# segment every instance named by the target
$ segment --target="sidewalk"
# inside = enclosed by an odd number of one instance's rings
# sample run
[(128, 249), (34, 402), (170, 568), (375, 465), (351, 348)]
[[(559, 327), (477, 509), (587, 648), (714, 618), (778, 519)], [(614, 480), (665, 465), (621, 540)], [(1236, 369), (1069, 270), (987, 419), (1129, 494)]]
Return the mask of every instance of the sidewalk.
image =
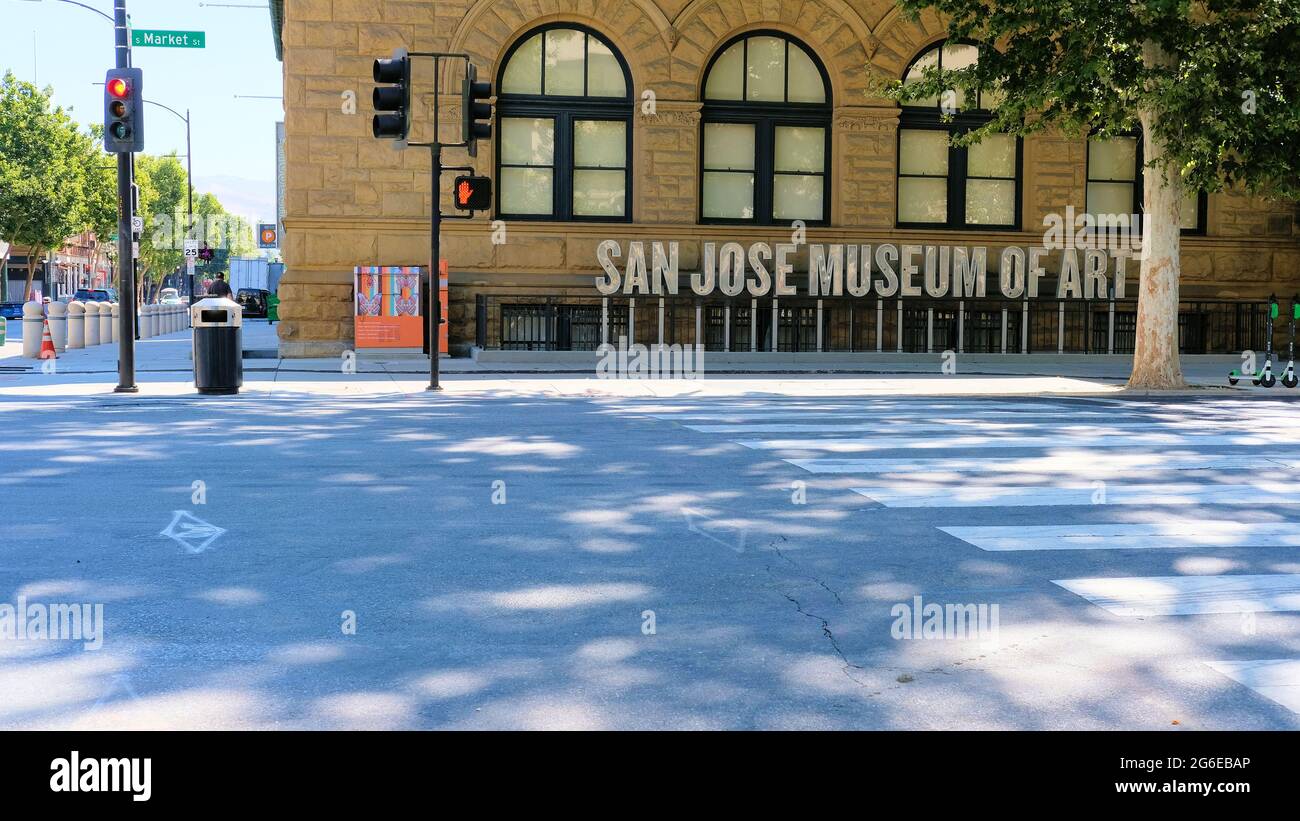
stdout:
[[(850, 355), (732, 354), (705, 355), (704, 380), (617, 380), (595, 379), (595, 353), (569, 353), (526, 361), (479, 361), (469, 358), (442, 358), (440, 367), (446, 390), (460, 392), (502, 391), (511, 394), (662, 396), (770, 393), (785, 395), (869, 394), (914, 394), (975, 395), (1048, 393), (1107, 394), (1122, 391), (1132, 363), (1128, 355), (958, 355), (956, 375), (943, 375), (941, 354), (870, 353)], [(341, 358), (292, 359), (245, 357), (245, 392), (325, 394), (418, 393), (427, 385), (428, 360), (420, 355), (362, 352), (356, 359), (356, 373), (345, 373)], [(81, 394), (110, 391), (116, 380), (118, 345), (111, 344), (60, 353), (56, 374), (41, 374), (39, 362), (21, 358), (21, 323), (12, 322), (9, 330), (20, 332), (0, 350), (0, 393)], [(187, 330), (136, 342), (137, 381), (151, 393), (182, 395), (192, 393), (191, 332)], [(1192, 388), (1259, 392), (1279, 398), (1300, 397), (1300, 391), (1256, 388), (1246, 383), (1230, 389), (1225, 375), (1242, 364), (1236, 356), (1184, 356), (1184, 373)], [(251, 319), (244, 323), (243, 347), (247, 353), (277, 350), (276, 328), (265, 320)], [(1275, 365), (1279, 375), (1285, 362)]]

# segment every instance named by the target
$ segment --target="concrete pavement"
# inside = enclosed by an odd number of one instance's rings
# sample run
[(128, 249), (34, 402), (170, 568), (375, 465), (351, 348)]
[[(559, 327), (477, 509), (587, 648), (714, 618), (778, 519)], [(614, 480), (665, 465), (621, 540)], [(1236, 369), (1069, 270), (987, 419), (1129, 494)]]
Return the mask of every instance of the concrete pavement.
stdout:
[[(106, 626), (102, 650), (58, 641), (0, 641), (0, 727), (1133, 728), (1297, 728), (1295, 660), (1300, 653), (1298, 513), (1294, 499), (1296, 407), (1289, 392), (1209, 392), (1199, 397), (1131, 398), (1102, 381), (987, 377), (720, 378), (694, 382), (622, 382), (547, 376), (524, 380), (455, 376), (441, 396), (424, 393), (422, 380), (385, 373), (253, 372), (243, 396), (197, 398), (184, 373), (143, 370), (141, 395), (116, 397), (103, 373), (0, 375), (5, 532), (0, 601), (103, 603)], [(899, 636), (899, 606), (924, 618), (926, 605), (997, 608), (996, 633), (949, 639)], [(1025, 396), (1063, 388), (1091, 396)], [(165, 339), (143, 354), (164, 361)]]

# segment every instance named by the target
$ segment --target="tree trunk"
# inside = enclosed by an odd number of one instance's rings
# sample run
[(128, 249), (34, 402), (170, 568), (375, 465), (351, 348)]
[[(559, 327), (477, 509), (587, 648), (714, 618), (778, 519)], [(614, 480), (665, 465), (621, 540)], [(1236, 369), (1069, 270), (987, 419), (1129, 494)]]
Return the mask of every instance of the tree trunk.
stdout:
[[(1145, 158), (1150, 163), (1144, 175), (1143, 255), (1140, 268), (1134, 360), (1128, 387), (1134, 389), (1177, 389), (1187, 387), (1181, 369), (1178, 331), (1182, 187), (1178, 168), (1167, 159), (1164, 142), (1155, 135), (1156, 112), (1143, 106), (1139, 111), (1144, 135)], [(1149, 42), (1144, 49), (1144, 57), (1149, 65), (1168, 61), (1160, 48)]]
[(12, 244), (6, 244), (4, 256), (0, 261), (0, 301), (9, 301), (8, 292), (8, 278), (7, 274), (9, 261), (10, 256), (12, 252)]
[(39, 251), (34, 246), (28, 247), (27, 258), (27, 274), (24, 290), (23, 303), (31, 301), (35, 269), (39, 255)]

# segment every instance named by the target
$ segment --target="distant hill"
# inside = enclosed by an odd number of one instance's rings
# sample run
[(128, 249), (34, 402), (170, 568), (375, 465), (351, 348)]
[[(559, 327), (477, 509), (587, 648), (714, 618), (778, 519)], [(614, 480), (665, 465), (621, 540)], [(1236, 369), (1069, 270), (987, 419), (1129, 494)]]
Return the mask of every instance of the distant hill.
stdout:
[(195, 174), (196, 191), (209, 192), (216, 196), (228, 212), (247, 218), (249, 222), (255, 224), (260, 221), (274, 221), (276, 215), (275, 180), (258, 180), (226, 175), (207, 176)]

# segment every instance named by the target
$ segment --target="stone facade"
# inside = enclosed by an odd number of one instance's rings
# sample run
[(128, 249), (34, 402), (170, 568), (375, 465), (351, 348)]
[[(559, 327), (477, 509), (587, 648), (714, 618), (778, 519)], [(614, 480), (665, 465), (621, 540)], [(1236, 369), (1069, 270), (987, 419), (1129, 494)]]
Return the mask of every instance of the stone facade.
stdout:
[[(469, 53), (484, 77), (494, 80), (507, 49), (540, 24), (562, 21), (586, 25), (606, 37), (630, 65), (634, 101), (650, 89), (658, 102), (653, 115), (634, 114), (630, 224), (511, 222), (505, 244), (493, 244), (490, 217), (444, 223), (441, 250), (450, 267), (452, 350), (462, 352), (473, 339), (475, 293), (579, 293), (590, 297), (596, 245), (603, 238), (681, 241), (683, 271), (697, 265), (701, 241), (781, 242), (788, 228), (698, 225), (700, 93), (705, 65), (724, 42), (745, 30), (776, 29), (810, 44), (829, 72), (833, 104), (831, 225), (808, 230), (809, 242), (903, 242), (1001, 246), (1036, 244), (1044, 215), (1070, 206), (1084, 210), (1086, 141), (1081, 137), (1039, 134), (1024, 140), (1021, 232), (982, 233), (895, 229), (898, 106), (880, 96), (882, 82), (899, 77), (913, 57), (944, 34), (941, 21), (930, 13), (909, 21), (890, 0), (286, 0), (281, 6), (287, 165), (280, 338), (286, 356), (333, 355), (351, 346), (351, 268), (361, 264), (428, 265), (429, 160), (426, 150), (395, 151), (370, 136), (371, 61), (397, 48)], [(1207, 235), (1184, 238), (1184, 293), (1195, 296), (1254, 297), (1300, 290), (1300, 246), (1295, 203), (1266, 202), (1237, 192), (1209, 196)], [(458, 77), (443, 77), (445, 140), (454, 140), (459, 114)], [(474, 165), (480, 173), (493, 174), (491, 145), (482, 145)], [(416, 123), (428, 123), (430, 94), (416, 103)], [(343, 113), (343, 94), (356, 93), (357, 113)], [(429, 88), (433, 79), (416, 66), (415, 87)], [(446, 163), (461, 164), (460, 152), (447, 151)], [(430, 128), (423, 126), (411, 138), (428, 139)]]

